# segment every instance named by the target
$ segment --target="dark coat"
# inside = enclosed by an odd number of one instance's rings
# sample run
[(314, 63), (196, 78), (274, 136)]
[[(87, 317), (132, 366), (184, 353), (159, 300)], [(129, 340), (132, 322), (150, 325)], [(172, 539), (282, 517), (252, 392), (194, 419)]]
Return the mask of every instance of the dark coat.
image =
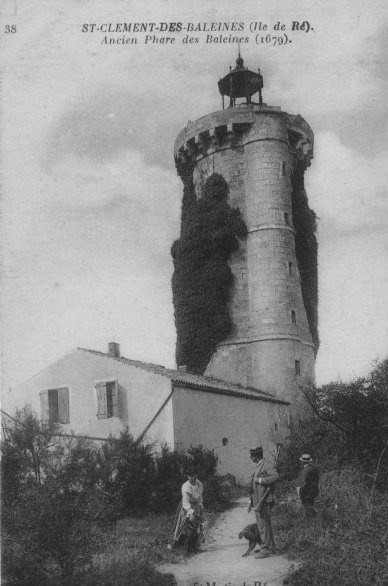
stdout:
[[(267, 460), (264, 457), (256, 466), (256, 468), (252, 477), (251, 486), (251, 504), (256, 511), (259, 512), (259, 508), (263, 503), (272, 504), (274, 503), (274, 496), (275, 484), (279, 479), (278, 473), (275, 467)], [(261, 478), (262, 484), (258, 483), (259, 478)]]
[(300, 474), (298, 478), (298, 486), (300, 490), (299, 494), (302, 501), (314, 499), (319, 495), (319, 470), (314, 464), (310, 463), (304, 467)]

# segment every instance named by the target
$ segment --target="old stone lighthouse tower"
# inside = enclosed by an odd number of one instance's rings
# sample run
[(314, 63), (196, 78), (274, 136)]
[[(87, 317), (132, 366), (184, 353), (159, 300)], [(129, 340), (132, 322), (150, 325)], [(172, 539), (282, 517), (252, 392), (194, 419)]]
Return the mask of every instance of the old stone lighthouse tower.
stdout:
[[(271, 392), (291, 402), (292, 412), (297, 413), (302, 395), (301, 387), (314, 379), (315, 354), (318, 348), (317, 317), (317, 244), (315, 234), (315, 215), (308, 205), (304, 184), (304, 173), (313, 156), (313, 133), (302, 116), (289, 114), (276, 107), (263, 103), (261, 92), (263, 77), (247, 68), (239, 55), (235, 66), (218, 84), (224, 107), (224, 95), (228, 98), (229, 106), (189, 123), (179, 134), (175, 143), (175, 160), (186, 191), (191, 181), (197, 200), (201, 199), (206, 180), (216, 173), (224, 178), (228, 186), (228, 202), (231, 208), (239, 208), (248, 232), (227, 260), (233, 276), (228, 301), (228, 311), (233, 325), (225, 339), (218, 342), (204, 372), (208, 376)], [(258, 91), (258, 103), (252, 101)]]

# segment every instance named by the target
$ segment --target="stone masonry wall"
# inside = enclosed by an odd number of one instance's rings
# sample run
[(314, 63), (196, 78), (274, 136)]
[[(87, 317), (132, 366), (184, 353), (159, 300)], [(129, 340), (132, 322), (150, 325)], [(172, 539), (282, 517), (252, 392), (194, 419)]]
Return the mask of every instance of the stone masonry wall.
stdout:
[(308, 165), (310, 160), (313, 136), (306, 122), (301, 118), (288, 115), (277, 108), (248, 106), (237, 109), (231, 109), (209, 115), (193, 123), (178, 136), (176, 143), (176, 156), (182, 148), (195, 158), (194, 181), (197, 197), (201, 197), (201, 189), (208, 176), (215, 172), (221, 174), (230, 186), (230, 206), (239, 208), (248, 228), (248, 238), (231, 257), (230, 264), (234, 277), (234, 287), (231, 293), (230, 310), (234, 328), (229, 338), (219, 345), (209, 364), (205, 374), (233, 382), (256, 387), (273, 392), (295, 405), (295, 414), (301, 397), (300, 386), (314, 379), (314, 349), (301, 292), (300, 278), (295, 251), (295, 233), (292, 220), (291, 196), (292, 192), (291, 175), (297, 157), (305, 157)]

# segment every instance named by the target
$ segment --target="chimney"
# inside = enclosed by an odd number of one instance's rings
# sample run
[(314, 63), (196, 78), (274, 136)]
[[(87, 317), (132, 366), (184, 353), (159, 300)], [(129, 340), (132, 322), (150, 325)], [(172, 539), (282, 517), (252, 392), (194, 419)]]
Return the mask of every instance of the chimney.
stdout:
[(110, 342), (108, 345), (108, 354), (113, 357), (120, 357), (120, 346), (118, 343), (114, 342)]

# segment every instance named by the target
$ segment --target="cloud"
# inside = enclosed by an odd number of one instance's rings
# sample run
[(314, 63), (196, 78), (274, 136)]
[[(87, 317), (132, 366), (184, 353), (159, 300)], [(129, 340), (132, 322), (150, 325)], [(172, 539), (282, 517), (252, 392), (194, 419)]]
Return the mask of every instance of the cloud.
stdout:
[(361, 231), (385, 229), (388, 222), (388, 209), (386, 204), (388, 185), (388, 151), (377, 154), (373, 157), (368, 157), (343, 144), (334, 132), (324, 132), (317, 135), (315, 147), (315, 157), (310, 168), (306, 174), (306, 185), (310, 204), (323, 221), (337, 231)]
[(319, 325), (321, 345), (317, 358), (316, 374), (319, 385), (341, 377), (345, 379), (366, 375), (370, 369), (372, 361), (378, 356), (382, 358), (387, 357), (388, 316), (388, 306), (386, 302), (388, 286), (388, 266), (386, 260), (388, 252), (388, 242), (381, 233), (338, 235), (335, 240), (330, 233), (323, 234), (323, 228), (319, 238)]
[(101, 262), (103, 258), (108, 265), (118, 261), (108, 257), (120, 250), (131, 256), (131, 252), (146, 266), (152, 266), (158, 271), (170, 261), (169, 253), (172, 242), (178, 235), (181, 192), (180, 181), (175, 172), (165, 170), (155, 165), (146, 165), (141, 154), (135, 151), (120, 152), (113, 160), (102, 163), (70, 156), (61, 159), (53, 168), (51, 174), (45, 176), (41, 193), (50, 195), (50, 201), (47, 202), (46, 211), (52, 222), (50, 233), (55, 225), (62, 233), (63, 228), (58, 225), (58, 218), (62, 218), (64, 213), (69, 219), (70, 229), (81, 255), (85, 255), (84, 261), (87, 266), (87, 255), (94, 257), (97, 250)]
[(321, 384), (340, 377), (346, 379), (367, 374), (376, 355), (384, 357), (386, 352), (388, 313), (386, 299), (388, 284), (388, 266), (386, 261), (388, 250), (387, 224), (388, 220), (388, 211), (386, 203), (388, 179), (388, 152), (382, 152), (370, 157), (343, 144), (335, 132), (322, 132), (316, 135), (315, 156), (311, 167), (306, 173), (306, 188), (310, 204), (320, 218), (318, 234), (319, 258), (319, 325), (321, 344), (317, 359), (317, 382)]
[(180, 181), (173, 170), (167, 171), (156, 165), (147, 165), (141, 153), (129, 150), (118, 152), (108, 160), (101, 162), (88, 158), (68, 154), (57, 161), (48, 174), (42, 173), (41, 193), (42, 197), (47, 197), (46, 203), (55, 207), (90, 208), (103, 208), (121, 206), (126, 203), (138, 207), (140, 212), (152, 212), (151, 205), (157, 206), (158, 213), (162, 213), (162, 207), (159, 202), (171, 210), (171, 203), (179, 196), (178, 186)]

